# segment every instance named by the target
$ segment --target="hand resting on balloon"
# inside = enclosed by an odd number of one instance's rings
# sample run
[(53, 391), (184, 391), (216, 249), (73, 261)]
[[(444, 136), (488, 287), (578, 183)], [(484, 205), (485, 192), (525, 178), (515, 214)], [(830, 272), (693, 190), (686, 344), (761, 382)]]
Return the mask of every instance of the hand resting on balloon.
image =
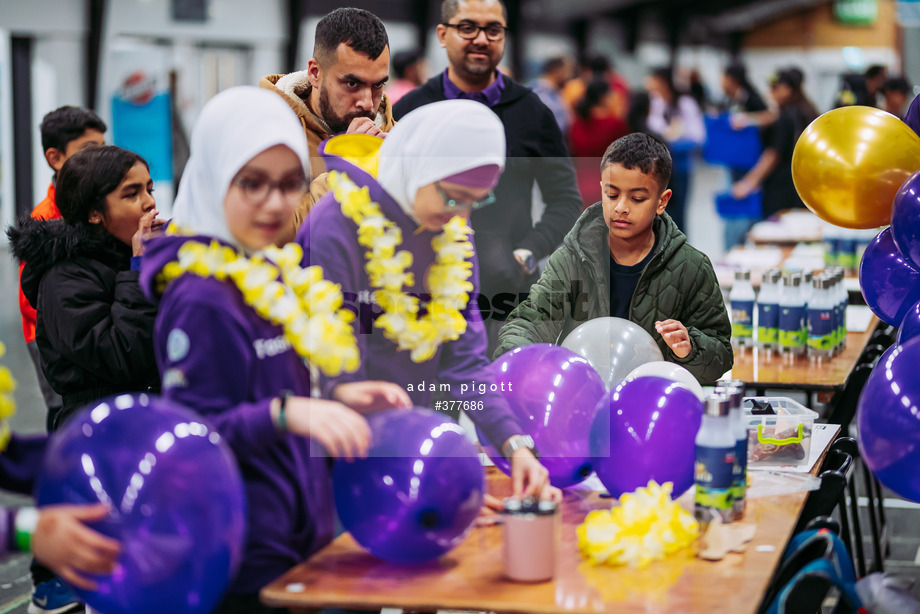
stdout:
[(406, 390), (394, 383), (382, 381), (361, 381), (341, 384), (332, 389), (332, 398), (346, 405), (357, 412), (364, 414), (392, 408), (406, 408), (412, 406), (412, 402)]
[(121, 549), (118, 542), (87, 527), (84, 523), (102, 520), (108, 514), (108, 507), (102, 503), (94, 505), (50, 505), (39, 509), (39, 515), (32, 541), (32, 551), (36, 559), (44, 564), (70, 585), (85, 590), (94, 591), (98, 588), (96, 582), (86, 577), (87, 574), (103, 575), (113, 573)]
[[(294, 434), (315, 439), (324, 446), (329, 455), (335, 458), (343, 458), (350, 461), (356, 458), (366, 458), (371, 442), (371, 431), (366, 419), (360, 414), (341, 403), (329, 400), (295, 396), (287, 399), (285, 406), (285, 420), (287, 430)], [(271, 406), (273, 424), (280, 425), (280, 401), (276, 399)]]
[(693, 349), (687, 329), (681, 322), (673, 319), (655, 322), (656, 330), (663, 338), (674, 354), (679, 358), (687, 358)]

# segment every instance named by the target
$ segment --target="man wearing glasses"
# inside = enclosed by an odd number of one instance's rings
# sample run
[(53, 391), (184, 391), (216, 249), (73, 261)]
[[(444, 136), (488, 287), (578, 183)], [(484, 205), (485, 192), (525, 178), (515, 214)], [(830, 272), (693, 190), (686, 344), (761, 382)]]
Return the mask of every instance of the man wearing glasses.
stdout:
[[(437, 34), (442, 47), (446, 49), (449, 64), (447, 69), (401, 99), (393, 108), (397, 120), (416, 108), (440, 100), (466, 98), (483, 103), (498, 115), (504, 126), (507, 144), (507, 166), (495, 190), (495, 204), (473, 210), (471, 219), (479, 262), (482, 293), (478, 303), (489, 332), (490, 352), (496, 346), (498, 332), (506, 317), (527, 293), (537, 277), (535, 262), (554, 251), (579, 215), (581, 204), (573, 168), (560, 131), (550, 110), (531, 90), (501, 74), (497, 69), (504, 52), (507, 31), (507, 12), (501, 0), (443, 0)], [(534, 180), (538, 184), (546, 207), (539, 222), (534, 223), (532, 201)]]

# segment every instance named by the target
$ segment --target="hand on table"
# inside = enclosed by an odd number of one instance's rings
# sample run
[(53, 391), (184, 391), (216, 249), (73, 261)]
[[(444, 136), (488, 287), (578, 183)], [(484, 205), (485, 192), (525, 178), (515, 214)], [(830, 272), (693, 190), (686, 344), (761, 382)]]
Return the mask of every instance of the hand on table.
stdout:
[[(288, 431), (294, 434), (315, 439), (324, 446), (329, 455), (335, 458), (343, 458), (350, 461), (356, 458), (366, 458), (371, 442), (371, 431), (366, 419), (360, 414), (339, 402), (322, 399), (292, 396), (287, 399), (285, 407), (285, 414)], [(278, 423), (278, 410), (273, 406), (273, 417)]]
[(518, 448), (512, 455), (511, 459), (512, 481), (512, 496), (521, 498), (526, 497), (538, 497), (542, 500), (551, 500), (559, 503), (562, 498), (561, 490), (550, 485), (548, 470), (540, 463), (528, 448)]
[(362, 381), (340, 384), (333, 389), (332, 394), (333, 399), (342, 403), (362, 414), (393, 408), (406, 408), (412, 406), (412, 401), (405, 389), (398, 385), (391, 382), (379, 381)]

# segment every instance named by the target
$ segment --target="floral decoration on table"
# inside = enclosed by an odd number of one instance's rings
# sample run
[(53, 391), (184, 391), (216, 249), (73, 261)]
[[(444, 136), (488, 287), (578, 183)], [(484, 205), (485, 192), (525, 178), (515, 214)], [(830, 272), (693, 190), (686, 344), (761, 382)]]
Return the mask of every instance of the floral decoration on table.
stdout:
[[(5, 450), (10, 438), (11, 433), (9, 420), (15, 412), (16, 406), (14, 398), (12, 394), (16, 388), (16, 382), (7, 366), (0, 365), (0, 451)], [(4, 344), (0, 341), (0, 358), (5, 355), (6, 349)]]
[(669, 481), (662, 485), (650, 480), (647, 487), (620, 496), (619, 505), (609, 510), (596, 510), (589, 513), (584, 522), (576, 528), (579, 548), (591, 563), (643, 567), (654, 561), (685, 548), (696, 540), (699, 534), (699, 525), (692, 515), (671, 499), (672, 485)]
[[(360, 357), (352, 325), (354, 314), (343, 306), (343, 296), (338, 285), (324, 279), (321, 266), (301, 267), (303, 252), (299, 245), (290, 242), (282, 249), (270, 247), (249, 257), (216, 241), (207, 244), (191, 239), (181, 246), (177, 253), (177, 259), (166, 264), (157, 276), (160, 293), (173, 280), (187, 273), (233, 283), (241, 292), (244, 300), (260, 317), (283, 328), (285, 338), (303, 359), (329, 376), (336, 376), (344, 372), (354, 372), (360, 366)], [(181, 234), (181, 230), (171, 230), (170, 234)]]
[(452, 218), (431, 242), (437, 259), (428, 271), (427, 284), (431, 297), (425, 314), (419, 318), (420, 300), (402, 292), (403, 285), (414, 285), (414, 274), (405, 271), (413, 262), (412, 254), (406, 250), (395, 251), (402, 243), (401, 229), (383, 214), (379, 204), (372, 200), (367, 186), (360, 188), (344, 173), (333, 171), (329, 173), (329, 183), (344, 215), (358, 225), (358, 243), (367, 249), (365, 268), (377, 302), (385, 312), (375, 321), (375, 326), (382, 328), (387, 339), (396, 343), (401, 350), (410, 350), (411, 360), (418, 363), (431, 359), (442, 343), (455, 340), (465, 332), (467, 324), (461, 312), (468, 303), (473, 286), (471, 282), (473, 246), (468, 237), (473, 231), (459, 215)]

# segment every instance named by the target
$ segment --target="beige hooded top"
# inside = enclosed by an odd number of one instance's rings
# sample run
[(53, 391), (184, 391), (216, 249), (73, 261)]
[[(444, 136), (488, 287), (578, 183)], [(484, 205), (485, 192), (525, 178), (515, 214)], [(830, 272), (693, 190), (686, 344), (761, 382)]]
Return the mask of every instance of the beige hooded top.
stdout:
[[(312, 180), (309, 191), (295, 213), (293, 225), (279, 243), (283, 244), (292, 240), (313, 204), (329, 190), (326, 175), (325, 163), (318, 153), (318, 149), (321, 142), (332, 136), (325, 121), (310, 108), (309, 101), (312, 88), (309, 82), (307, 70), (283, 75), (277, 74), (263, 77), (259, 83), (259, 87), (275, 92), (284, 99), (296, 114), (302, 126), (308, 142)], [(395, 124), (392, 112), (392, 106), (386, 94), (384, 94), (377, 112), (375, 123), (383, 132), (388, 132)]]

